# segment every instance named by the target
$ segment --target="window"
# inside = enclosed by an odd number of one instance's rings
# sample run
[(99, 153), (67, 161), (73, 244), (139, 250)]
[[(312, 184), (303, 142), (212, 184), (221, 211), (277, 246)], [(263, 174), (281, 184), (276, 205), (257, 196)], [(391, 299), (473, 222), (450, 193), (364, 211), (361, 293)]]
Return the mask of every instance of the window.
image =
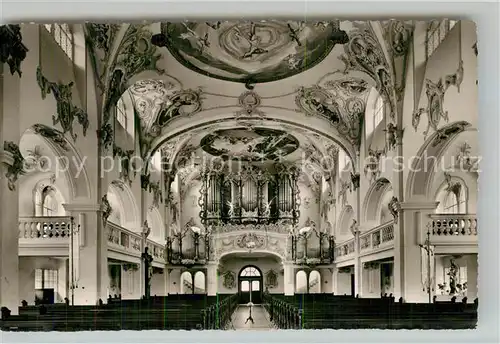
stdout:
[(43, 189), (42, 193), (41, 202), (42, 216), (56, 216), (58, 211), (58, 203), (56, 199), (56, 191), (52, 187), (48, 186)]
[(122, 99), (120, 99), (117, 104), (116, 110), (117, 108), (116, 116), (117, 120), (123, 128), (127, 131), (127, 127), (128, 121), (126, 112), (125, 105)]
[(260, 272), (254, 267), (247, 267), (241, 272), (240, 276), (243, 277), (247, 277), (260, 276)]
[(57, 292), (58, 278), (58, 271), (56, 270), (42, 269), (36, 269), (35, 272), (35, 289), (54, 289), (54, 292)]
[(446, 195), (443, 204), (443, 208), (442, 213), (449, 214), (456, 214), (463, 213), (465, 210), (465, 200), (464, 193), (462, 190), (458, 196), (453, 192), (449, 191)]
[(73, 38), (73, 34), (72, 34), (68, 24), (45, 24), (44, 26), (47, 31), (51, 33), (55, 40), (61, 48), (72, 61), (73, 59), (73, 47), (74, 43)]
[(382, 122), (384, 115), (384, 102), (381, 96), (379, 96), (376, 101), (374, 110), (373, 119), (373, 129), (374, 131), (381, 122)]
[(444, 39), (450, 30), (453, 28), (457, 21), (451, 20), (434, 20), (429, 24), (426, 35), (426, 57), (429, 58), (439, 45)]
[(348, 155), (342, 150), (339, 150), (339, 172), (343, 171), (350, 163), (350, 159)]

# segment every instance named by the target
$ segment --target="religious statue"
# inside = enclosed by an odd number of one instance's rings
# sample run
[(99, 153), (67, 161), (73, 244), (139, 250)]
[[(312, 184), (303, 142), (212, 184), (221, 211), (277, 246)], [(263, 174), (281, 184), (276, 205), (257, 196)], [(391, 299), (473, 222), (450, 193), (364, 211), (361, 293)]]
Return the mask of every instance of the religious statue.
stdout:
[(148, 224), (147, 220), (145, 221), (144, 222), (142, 228), (142, 234), (146, 240), (149, 235), (151, 231), (151, 229)]
[(450, 290), (450, 295), (455, 295), (457, 291), (457, 276), (458, 268), (456, 264), (454, 259), (451, 259), (450, 262), (450, 268), (448, 273), (450, 284), (449, 282)]
[(152, 267), (153, 258), (148, 252), (148, 247), (146, 247), (141, 257), (143, 259), (144, 263), (144, 267), (145, 289), (145, 297), (147, 300), (150, 296), (151, 290), (151, 281), (153, 273), (153, 265)]

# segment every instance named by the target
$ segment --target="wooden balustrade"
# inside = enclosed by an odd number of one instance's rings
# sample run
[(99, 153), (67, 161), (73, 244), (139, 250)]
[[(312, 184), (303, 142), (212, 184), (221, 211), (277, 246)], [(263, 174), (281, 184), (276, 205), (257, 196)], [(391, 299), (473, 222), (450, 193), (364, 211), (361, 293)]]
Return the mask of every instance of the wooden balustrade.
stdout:
[(69, 238), (71, 227), (71, 217), (67, 216), (61, 217), (47, 217), (23, 217), (19, 218), (19, 239), (26, 239), (59, 240)]

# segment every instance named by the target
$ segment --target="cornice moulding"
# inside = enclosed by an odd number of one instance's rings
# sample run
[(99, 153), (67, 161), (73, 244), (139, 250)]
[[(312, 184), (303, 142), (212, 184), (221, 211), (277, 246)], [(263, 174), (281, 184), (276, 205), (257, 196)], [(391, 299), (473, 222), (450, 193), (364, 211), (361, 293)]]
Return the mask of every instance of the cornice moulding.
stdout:
[(96, 204), (90, 203), (88, 204), (63, 204), (64, 209), (67, 211), (73, 211), (92, 212), (96, 212), (100, 210), (101, 209), (99, 204)]
[(400, 203), (401, 209), (404, 210), (423, 210), (436, 209), (439, 203), (440, 202), (434, 201), (431, 202), (427, 201), (423, 201), (419, 202), (404, 202)]

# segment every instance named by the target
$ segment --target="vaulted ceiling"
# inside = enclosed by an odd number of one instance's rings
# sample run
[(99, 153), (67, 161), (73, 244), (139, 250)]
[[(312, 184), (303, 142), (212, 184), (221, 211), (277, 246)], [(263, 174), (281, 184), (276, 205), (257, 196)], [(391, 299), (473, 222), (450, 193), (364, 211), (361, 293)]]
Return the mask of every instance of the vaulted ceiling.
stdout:
[[(375, 87), (385, 98), (391, 118), (395, 116), (398, 100), (404, 83), (401, 72), (411, 32), (409, 25), (398, 21), (381, 22), (337, 21), (310, 22), (278, 20), (260, 21), (230, 21), (159, 23), (144, 25), (86, 24), (87, 39), (92, 48), (92, 57), (101, 104), (103, 124), (100, 130), (101, 142), (105, 148), (113, 144), (113, 127), (110, 123), (117, 103), (121, 99), (138, 120), (142, 155), (147, 156), (157, 149), (177, 143), (172, 151), (184, 150), (187, 145), (196, 145), (206, 153), (229, 158), (235, 154), (260, 156), (273, 160), (277, 153), (293, 156), (294, 152), (308, 150), (304, 135), (319, 141), (326, 140), (337, 145), (353, 158), (359, 146), (362, 122), (368, 94)], [(269, 148), (277, 142), (279, 147)]]

